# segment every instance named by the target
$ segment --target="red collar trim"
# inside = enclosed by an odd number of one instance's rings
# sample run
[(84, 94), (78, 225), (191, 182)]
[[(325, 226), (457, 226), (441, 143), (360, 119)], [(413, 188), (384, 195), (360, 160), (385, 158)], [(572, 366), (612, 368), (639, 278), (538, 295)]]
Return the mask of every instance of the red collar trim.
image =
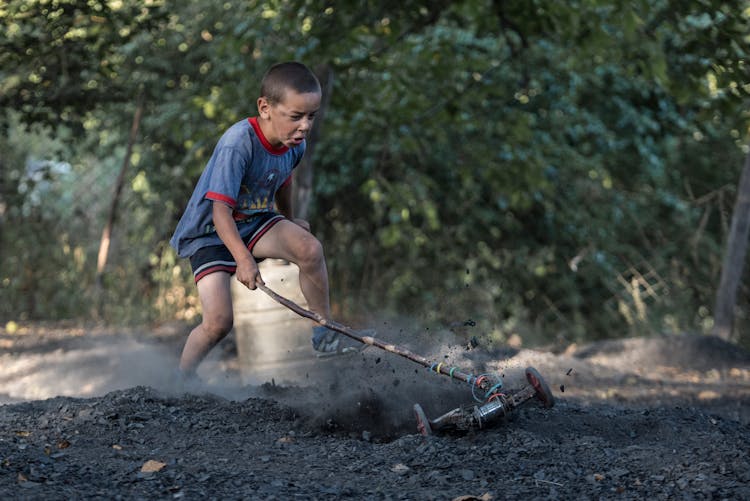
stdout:
[(259, 139), (266, 150), (270, 153), (276, 155), (281, 155), (287, 152), (289, 149), (288, 147), (283, 145), (279, 147), (274, 147), (267, 139), (263, 133), (259, 124), (258, 125), (257, 117), (249, 117), (248, 120), (254, 130), (256, 135)]

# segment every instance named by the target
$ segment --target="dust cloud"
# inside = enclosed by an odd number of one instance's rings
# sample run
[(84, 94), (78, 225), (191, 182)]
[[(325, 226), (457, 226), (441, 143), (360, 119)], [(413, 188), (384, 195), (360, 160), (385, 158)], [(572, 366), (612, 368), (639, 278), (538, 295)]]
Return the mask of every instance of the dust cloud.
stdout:
[[(419, 364), (372, 346), (358, 354), (330, 359), (317, 359), (310, 345), (310, 321), (305, 321), (305, 331), (286, 338), (291, 344), (275, 348), (279, 353), (269, 359), (268, 346), (256, 353), (237, 354), (243, 342), (237, 332), (233, 332), (213, 350), (198, 369), (198, 383), (187, 386), (179, 384), (176, 375), (179, 353), (187, 335), (184, 329), (166, 339), (152, 333), (115, 331), (72, 337), (68, 334), (0, 355), (0, 404), (31, 400), (40, 400), (60, 396), (86, 398), (102, 396), (112, 391), (144, 386), (172, 396), (180, 396), (186, 393), (215, 395), (233, 401), (241, 401), (251, 398), (271, 398), (292, 408), (307, 422), (324, 430), (347, 433), (351, 430), (366, 430), (374, 437), (396, 436), (414, 429), (413, 405), (418, 402), (431, 417), (436, 417), (458, 406), (474, 404), (468, 384), (433, 372)], [(400, 345), (431, 361), (439, 362), (478, 375), (497, 362), (479, 349), (468, 350), (450, 330), (433, 330), (414, 328), (417, 323), (413, 318), (378, 324), (377, 339)]]
[[(294, 409), (318, 427), (332, 431), (366, 430), (367, 434), (381, 438), (398, 435), (416, 429), (412, 406), (418, 402), (430, 417), (436, 417), (457, 407), (475, 404), (470, 387), (465, 383), (431, 371), (420, 364), (376, 347), (369, 347), (361, 353), (330, 359), (318, 359), (308, 355), (304, 363), (277, 365), (275, 375), (263, 381), (256, 379), (264, 397), (275, 399)], [(394, 323), (382, 324), (375, 336), (381, 341), (398, 344), (431, 361), (477, 375), (487, 371), (488, 363), (499, 364), (496, 359), (478, 349), (469, 349), (448, 330), (414, 330), (414, 321), (406, 321), (403, 328)], [(510, 368), (503, 376), (511, 384), (516, 383), (523, 368)], [(252, 361), (248, 367), (258, 367)]]
[(37, 349), (3, 353), (0, 357), (0, 385), (2, 394), (0, 403), (16, 401), (47, 399), (58, 396), (83, 397), (99, 396), (111, 391), (139, 386), (165, 387), (165, 383), (170, 380), (177, 357), (164, 347), (147, 343), (130, 336), (113, 334), (83, 339), (77, 342), (69, 342), (58, 347), (41, 347)]

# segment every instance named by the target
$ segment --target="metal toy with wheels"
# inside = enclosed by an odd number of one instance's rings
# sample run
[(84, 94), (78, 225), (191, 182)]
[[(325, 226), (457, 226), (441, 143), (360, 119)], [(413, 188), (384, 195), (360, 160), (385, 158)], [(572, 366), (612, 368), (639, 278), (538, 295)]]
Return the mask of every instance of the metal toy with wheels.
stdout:
[(517, 391), (507, 394), (497, 391), (488, 396), (485, 403), (469, 407), (460, 407), (452, 410), (432, 420), (428, 419), (420, 404), (414, 404), (414, 411), (417, 422), (417, 429), (423, 435), (428, 436), (438, 432), (447, 430), (466, 431), (485, 428), (494, 424), (520, 406), (535, 397), (540, 401), (543, 407), (550, 408), (554, 405), (554, 399), (545, 381), (536, 369), (528, 366), (525, 371), (526, 378), (529, 384)]

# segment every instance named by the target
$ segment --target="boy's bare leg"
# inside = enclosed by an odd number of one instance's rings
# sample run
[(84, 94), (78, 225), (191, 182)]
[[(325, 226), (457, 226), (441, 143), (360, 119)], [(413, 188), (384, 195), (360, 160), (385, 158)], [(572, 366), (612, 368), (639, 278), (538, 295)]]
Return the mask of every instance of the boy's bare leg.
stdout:
[(288, 220), (283, 220), (276, 224), (262, 236), (253, 248), (253, 255), (259, 258), (270, 258), (283, 259), (296, 264), (299, 268), (300, 287), (310, 309), (326, 318), (330, 318), (329, 286), (327, 269), (322, 246), (318, 240), (308, 231)]
[(180, 370), (185, 374), (192, 374), (203, 359), (214, 346), (230, 332), (233, 324), (233, 316), (230, 286), (230, 275), (225, 272), (216, 272), (205, 276), (197, 284), (198, 293), (202, 308), (202, 322), (190, 333), (183, 349), (180, 361)]

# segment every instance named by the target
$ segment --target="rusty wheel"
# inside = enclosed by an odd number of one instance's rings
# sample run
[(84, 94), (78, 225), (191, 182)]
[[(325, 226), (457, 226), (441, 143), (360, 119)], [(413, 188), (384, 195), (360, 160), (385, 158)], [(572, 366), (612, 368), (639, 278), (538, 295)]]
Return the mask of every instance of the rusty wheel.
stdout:
[(429, 420), (423, 410), (421, 406), (417, 403), (413, 407), (417, 422), (417, 428), (420, 433), (425, 436), (429, 436), (432, 435), (432, 429)]
[(533, 386), (536, 391), (536, 396), (543, 404), (544, 408), (550, 408), (554, 406), (554, 398), (549, 388), (544, 380), (537, 370), (532, 367), (528, 367), (525, 372), (527, 380)]

